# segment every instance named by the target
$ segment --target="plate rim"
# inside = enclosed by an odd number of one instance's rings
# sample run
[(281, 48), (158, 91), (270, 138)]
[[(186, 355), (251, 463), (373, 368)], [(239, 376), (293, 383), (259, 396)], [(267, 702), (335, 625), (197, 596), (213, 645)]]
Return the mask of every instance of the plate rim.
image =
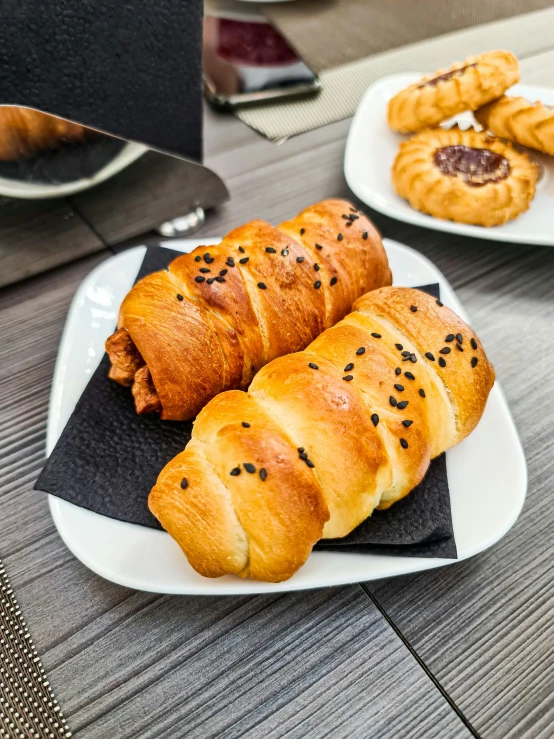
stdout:
[[(519, 457), (518, 468), (522, 474), (521, 489), (518, 493), (518, 504), (503, 529), (474, 550), (456, 559), (412, 557), (393, 557), (396, 564), (403, 560), (406, 566), (402, 572), (383, 574), (362, 579), (343, 577), (328, 578), (323, 582), (287, 581), (279, 584), (252, 581), (235, 578), (228, 582), (216, 580), (217, 585), (212, 585), (209, 579), (197, 586), (191, 583), (186, 586), (150, 585), (124, 573), (107, 571), (71, 541), (63, 517), (63, 511), (66, 506), (77, 508), (93, 516), (101, 515), (48, 494), (49, 509), (58, 533), (66, 546), (79, 561), (102, 578), (125, 587), (146, 592), (187, 595), (248, 595), (306, 590), (367, 582), (384, 578), (415, 573), (456, 563), (486, 550), (502, 539), (518, 519), (526, 498), (528, 479), (527, 464), (519, 435), (500, 385), (496, 382), (493, 391), (499, 394), (502, 410), (506, 413), (517, 447), (513, 452)], [(71, 303), (62, 334), (52, 384), (47, 425), (47, 452), (49, 456), (56, 441), (66, 368), (65, 361), (71, 350), (71, 337), (73, 327), (89, 286), (96, 275), (117, 261), (123, 262), (132, 255), (145, 250), (147, 246), (139, 245), (108, 258), (92, 269), (79, 285)], [(436, 273), (438, 280), (451, 292), (457, 304), (455, 308), (460, 316), (470, 323), (466, 312), (452, 287), (438, 268), (432, 261), (413, 248), (391, 239), (383, 239), (384, 243), (408, 251)], [(208, 246), (219, 243), (220, 239), (182, 239), (161, 243), (160, 246), (175, 247), (200, 244)], [(364, 555), (336, 552), (317, 551), (312, 553), (311, 557), (321, 558), (338, 555), (345, 559)], [(169, 537), (165, 531), (148, 530), (160, 536)], [(126, 522), (125, 526), (138, 526)]]
[[(382, 87), (387, 87), (391, 82), (404, 81), (407, 85), (421, 78), (424, 73), (402, 72), (382, 77), (366, 89), (359, 103), (350, 125), (347, 137), (343, 165), (345, 179), (350, 190), (366, 205), (394, 220), (437, 231), (500, 242), (542, 246), (554, 246), (554, 236), (542, 235), (537, 236), (507, 233), (500, 226), (488, 228), (471, 224), (463, 224), (422, 214), (414, 209), (399, 213), (395, 207), (378, 198), (368, 197), (366, 192), (359, 187), (358, 179), (353, 171), (354, 167), (356, 143), (364, 133), (363, 128), (365, 113), (374, 94)], [(546, 91), (549, 95), (553, 95), (553, 90), (544, 86), (517, 83), (518, 88), (542, 91)]]

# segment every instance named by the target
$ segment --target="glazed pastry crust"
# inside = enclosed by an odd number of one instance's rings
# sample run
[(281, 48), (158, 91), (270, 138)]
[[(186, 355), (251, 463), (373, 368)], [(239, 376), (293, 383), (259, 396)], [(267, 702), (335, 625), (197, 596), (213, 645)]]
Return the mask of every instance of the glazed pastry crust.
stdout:
[[(456, 126), (448, 130), (439, 128), (422, 131), (406, 141), (402, 142), (392, 170), (392, 181), (398, 195), (407, 200), (414, 209), (434, 217), (487, 227), (503, 224), (527, 210), (534, 195), (539, 172), (537, 165), (508, 142), (471, 129), (465, 131)], [(490, 182), (481, 186), (471, 186), (460, 176), (450, 176), (442, 172), (434, 162), (434, 156), (437, 149), (456, 145), (489, 150), (507, 159), (510, 169), (508, 176), (497, 182)]]
[(539, 101), (531, 102), (521, 97), (514, 97), (504, 96), (476, 110), (474, 114), (479, 124), (492, 133), (524, 146), (529, 147), (550, 155), (554, 155), (554, 109), (550, 108)]
[[(500, 97), (508, 88), (519, 80), (519, 68), (517, 59), (511, 52), (498, 50), (471, 57), (462, 62), (457, 62), (447, 69), (442, 69), (425, 77), (401, 91), (390, 100), (388, 107), (388, 123), (393, 130), (402, 133), (414, 132), (426, 127), (437, 125), (443, 121), (466, 110), (476, 110), (487, 103)], [(445, 76), (434, 84), (428, 83)]]

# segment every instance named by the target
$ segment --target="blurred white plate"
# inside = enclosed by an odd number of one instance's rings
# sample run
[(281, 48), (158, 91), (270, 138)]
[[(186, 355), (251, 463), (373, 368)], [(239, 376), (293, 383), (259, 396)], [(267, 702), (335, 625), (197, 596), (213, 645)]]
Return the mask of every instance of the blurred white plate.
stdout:
[[(302, 569), (286, 582), (275, 584), (250, 581), (230, 576), (217, 579), (203, 578), (192, 569), (176, 543), (164, 532), (114, 520), (76, 506), (49, 495), (50, 509), (55, 525), (67, 546), (79, 560), (102, 577), (127, 587), (163, 593), (212, 595), (278, 592), (331, 586), (404, 574), (451, 564), (454, 560), (400, 557), (315, 551)], [(483, 417), (476, 430), (460, 445), (446, 454), (455, 534), (460, 560), (469, 557), (493, 545), (508, 531), (518, 517), (525, 498), (527, 475), (523, 451), (500, 387), (496, 384), (492, 391)], [(145, 247), (136, 247), (108, 259), (91, 272), (78, 289), (71, 305), (59, 351), (52, 388), (47, 433), (47, 450), (50, 454), (89, 379), (104, 354), (104, 340), (113, 332), (120, 303), (134, 282), (145, 252)], [(385, 245), (396, 284), (410, 286), (440, 282), (442, 300), (466, 320), (467, 316), (448, 282), (431, 262), (406, 246), (385, 239)], [(216, 244), (218, 240), (181, 240), (168, 243), (173, 249), (187, 252), (199, 245)]]
[[(546, 245), (554, 245), (554, 158), (529, 150), (525, 150), (541, 166), (542, 174), (529, 210), (513, 221), (501, 226), (488, 228), (457, 223), (423, 214), (415, 210), (394, 192), (390, 172), (401, 141), (409, 137), (395, 133), (387, 125), (387, 102), (400, 90), (421, 78), (422, 74), (398, 74), (383, 78), (369, 88), (362, 99), (354, 117), (348, 137), (345, 156), (345, 176), (350, 189), (367, 205), (393, 218), (427, 228), (498, 241)], [(543, 88), (519, 84), (509, 89), (508, 94), (532, 100), (540, 100), (548, 105), (554, 105), (554, 89)], [(456, 121), (467, 127), (476, 122), (472, 114), (468, 112), (451, 119), (444, 124), (447, 128)]]
[(32, 200), (39, 199), (50, 199), (70, 196), (99, 184), (105, 181), (133, 163), (148, 150), (146, 146), (135, 143), (127, 143), (115, 158), (103, 167), (91, 177), (81, 179), (61, 184), (49, 184), (35, 183), (0, 177), (0, 195), (8, 197)]

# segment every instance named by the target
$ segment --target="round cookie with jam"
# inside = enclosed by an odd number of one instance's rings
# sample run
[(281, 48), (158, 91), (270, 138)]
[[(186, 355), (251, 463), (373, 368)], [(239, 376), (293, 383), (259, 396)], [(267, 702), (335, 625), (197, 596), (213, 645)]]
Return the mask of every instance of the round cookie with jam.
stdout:
[(473, 111), (503, 95), (508, 88), (519, 80), (519, 68), (517, 59), (511, 52), (498, 50), (471, 57), (460, 63), (454, 63), (449, 69), (441, 70), (425, 77), (401, 91), (390, 100), (388, 106), (388, 123), (393, 130), (402, 133), (414, 132), (426, 127), (435, 126), (453, 116), (467, 110)]
[(522, 97), (504, 96), (476, 110), (474, 114), (479, 124), (492, 133), (524, 146), (529, 147), (550, 155), (554, 155), (554, 108), (546, 105), (541, 102), (530, 102)]
[(527, 210), (534, 195), (539, 172), (538, 166), (525, 154), (508, 142), (474, 130), (461, 130), (457, 125), (450, 129), (436, 128), (422, 131), (400, 145), (400, 149), (392, 168), (392, 179), (396, 192), (416, 210), (434, 217), (487, 227), (503, 224)]

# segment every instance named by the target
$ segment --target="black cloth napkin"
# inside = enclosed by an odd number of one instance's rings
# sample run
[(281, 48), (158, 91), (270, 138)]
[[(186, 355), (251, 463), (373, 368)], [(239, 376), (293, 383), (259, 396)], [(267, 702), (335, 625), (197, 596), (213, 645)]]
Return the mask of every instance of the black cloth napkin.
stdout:
[[(147, 508), (147, 499), (161, 469), (177, 454), (181, 452), (190, 438), (193, 422), (162, 422), (156, 414), (137, 415), (131, 391), (108, 379), (109, 358), (105, 355), (88, 384), (35, 485), (35, 489), (49, 493), (82, 507), (119, 520), (154, 528), (161, 528)], [(453, 531), (445, 454), (432, 462), (423, 482), (404, 499), (385, 511), (376, 511), (347, 537), (318, 543), (315, 548), (341, 551), (376, 552), (393, 555), (456, 558), (457, 554)], [(149, 247), (136, 279), (163, 268), (180, 253), (161, 247)], [(439, 298), (438, 284), (420, 288)]]

